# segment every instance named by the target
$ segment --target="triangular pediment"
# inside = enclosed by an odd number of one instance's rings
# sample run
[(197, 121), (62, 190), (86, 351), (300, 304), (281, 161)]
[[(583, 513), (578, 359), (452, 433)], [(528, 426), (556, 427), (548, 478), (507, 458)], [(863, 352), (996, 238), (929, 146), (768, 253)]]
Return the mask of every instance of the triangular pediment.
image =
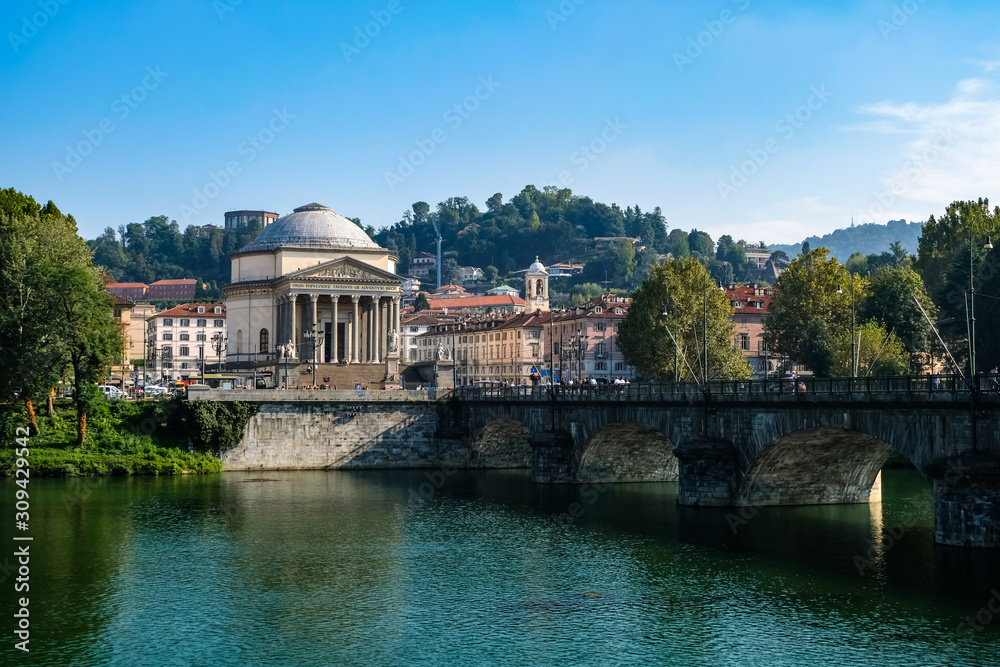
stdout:
[(297, 280), (310, 279), (333, 279), (343, 281), (356, 281), (360, 283), (373, 283), (389, 285), (398, 285), (402, 284), (402, 279), (397, 275), (349, 257), (344, 257), (287, 274), (286, 278)]

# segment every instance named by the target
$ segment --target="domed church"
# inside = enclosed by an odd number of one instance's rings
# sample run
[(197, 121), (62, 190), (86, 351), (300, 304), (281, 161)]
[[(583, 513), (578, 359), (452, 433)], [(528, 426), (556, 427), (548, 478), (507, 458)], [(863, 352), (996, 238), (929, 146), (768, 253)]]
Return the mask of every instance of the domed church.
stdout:
[[(371, 365), (367, 373), (356, 367), (353, 375), (367, 384), (380, 376), (392, 382), (398, 375), (401, 287), (402, 281), (395, 271), (398, 259), (376, 244), (358, 225), (327, 207), (312, 202), (269, 224), (252, 242), (231, 255), (231, 283), (222, 289), (226, 296), (228, 340), (226, 362), (237, 367), (260, 366), (275, 367), (277, 362), (295, 365), (318, 363), (319, 374), (345, 376), (336, 366)], [(297, 384), (300, 373), (288, 372), (289, 387)], [(302, 378), (302, 384), (312, 383), (312, 374)], [(275, 386), (281, 386), (276, 374)]]

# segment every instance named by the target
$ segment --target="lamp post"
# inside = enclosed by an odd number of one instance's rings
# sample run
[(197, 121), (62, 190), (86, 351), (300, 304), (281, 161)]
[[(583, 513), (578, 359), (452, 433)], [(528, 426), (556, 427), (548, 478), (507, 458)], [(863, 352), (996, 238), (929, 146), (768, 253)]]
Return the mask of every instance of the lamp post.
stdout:
[[(707, 392), (709, 377), (709, 366), (708, 329), (707, 304), (707, 293), (709, 284), (707, 281), (704, 286), (703, 295), (703, 357), (704, 361), (703, 366), (703, 374), (704, 386)], [(721, 287), (721, 272), (723, 267), (715, 266), (709, 272), (710, 279), (715, 282), (717, 287)], [(715, 274), (716, 270), (720, 270), (720, 277), (716, 278)]]
[[(970, 239), (969, 243), (970, 249), (969, 278), (969, 283), (970, 287), (969, 294), (969, 345), (970, 367), (970, 375), (975, 386), (978, 388), (976, 377), (977, 372), (976, 363), (975, 322), (974, 296), (975, 292), (974, 287), (973, 258), (974, 254), (973, 250), (974, 246), (974, 226), (970, 223)], [(987, 242), (984, 246), (984, 250), (993, 250), (993, 245), (989, 236)]]
[[(857, 377), (857, 352), (856, 331), (855, 290), (854, 286), (855, 282), (855, 277), (852, 273), (851, 281), (852, 328), (851, 330), (852, 340), (852, 378)], [(837, 294), (843, 294), (842, 287), (838, 285)]]
[(227, 340), (221, 333), (216, 333), (212, 338), (218, 359), (218, 366), (217, 370), (221, 375), (222, 369), (221, 353)]
[(316, 352), (318, 338), (326, 333), (318, 328), (305, 331), (304, 334), (305, 339), (309, 341), (312, 371), (313, 375), (313, 380), (312, 385), (314, 389), (316, 385), (317, 357)]

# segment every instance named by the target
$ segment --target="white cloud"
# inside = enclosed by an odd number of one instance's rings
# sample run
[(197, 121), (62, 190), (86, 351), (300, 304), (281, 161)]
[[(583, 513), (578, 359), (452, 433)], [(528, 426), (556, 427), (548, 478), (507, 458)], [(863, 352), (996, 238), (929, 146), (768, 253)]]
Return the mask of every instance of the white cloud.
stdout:
[(1000, 100), (995, 83), (987, 79), (968, 79), (958, 82), (952, 97), (946, 103), (934, 104), (880, 102), (862, 107), (859, 112), (874, 118), (870, 122), (843, 129), (860, 130), (885, 134), (904, 134), (911, 137), (899, 145), (899, 166), (883, 176), (880, 189), (872, 193), (871, 200), (858, 206), (860, 222), (879, 221), (912, 215), (915, 210), (926, 210), (928, 203), (942, 209), (954, 200), (990, 196), (1000, 182), (1000, 128)]

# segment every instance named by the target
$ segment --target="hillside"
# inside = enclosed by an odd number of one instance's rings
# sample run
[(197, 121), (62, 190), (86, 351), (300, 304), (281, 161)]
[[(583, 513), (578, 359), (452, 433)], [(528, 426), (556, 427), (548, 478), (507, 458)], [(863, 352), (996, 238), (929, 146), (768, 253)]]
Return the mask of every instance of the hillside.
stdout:
[[(922, 231), (923, 223), (911, 222), (904, 220), (895, 220), (882, 225), (872, 223), (836, 230), (823, 236), (813, 236), (803, 239), (814, 249), (821, 246), (829, 249), (831, 256), (844, 263), (853, 252), (860, 252), (864, 255), (877, 254), (889, 251), (889, 245), (898, 240), (909, 253), (916, 254), (918, 249), (918, 239)], [(791, 258), (799, 254), (803, 243), (787, 245), (777, 244), (768, 245), (771, 250), (782, 250)]]

